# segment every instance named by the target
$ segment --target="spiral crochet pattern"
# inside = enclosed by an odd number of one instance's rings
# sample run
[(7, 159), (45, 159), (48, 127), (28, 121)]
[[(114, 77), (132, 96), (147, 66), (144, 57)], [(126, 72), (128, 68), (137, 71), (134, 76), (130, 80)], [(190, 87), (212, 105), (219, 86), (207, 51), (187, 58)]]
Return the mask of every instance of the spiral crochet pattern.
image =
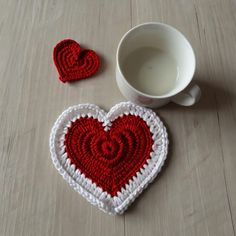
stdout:
[(91, 118), (81, 118), (72, 123), (65, 137), (65, 141), (66, 151), (71, 161), (87, 178), (91, 179), (94, 183), (112, 196), (116, 196), (118, 191), (134, 176), (146, 162), (152, 149), (153, 142), (150, 131), (145, 122), (139, 117), (132, 115), (127, 115), (129, 116), (120, 117), (113, 122), (110, 130), (105, 131), (102, 125), (98, 120)]
[(69, 184), (90, 202), (106, 212), (113, 214), (122, 214), (134, 200), (155, 177), (160, 170), (167, 156), (168, 141), (166, 129), (163, 124), (154, 112), (148, 109), (140, 107), (129, 102), (117, 104), (107, 114), (98, 107), (92, 104), (81, 104), (70, 108), (63, 112), (54, 125), (51, 132), (50, 139), (50, 149), (53, 162), (55, 166)]
[(71, 39), (65, 39), (57, 44), (54, 49), (53, 53), (53, 57), (54, 63), (57, 69), (59, 74), (59, 78), (62, 82), (73, 81), (82, 79), (87, 78), (91, 76), (96, 73), (99, 68), (100, 60), (97, 54), (93, 50), (85, 49), (82, 50), (79, 44), (75, 41)]

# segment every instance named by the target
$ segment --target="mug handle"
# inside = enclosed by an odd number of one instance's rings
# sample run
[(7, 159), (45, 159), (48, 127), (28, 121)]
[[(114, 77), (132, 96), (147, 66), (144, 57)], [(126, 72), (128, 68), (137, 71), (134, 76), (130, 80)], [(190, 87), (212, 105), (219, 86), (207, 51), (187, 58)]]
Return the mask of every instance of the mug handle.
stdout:
[(195, 84), (189, 87), (175, 96), (171, 98), (171, 101), (177, 104), (184, 106), (190, 106), (198, 102), (201, 96), (201, 90), (199, 86)]

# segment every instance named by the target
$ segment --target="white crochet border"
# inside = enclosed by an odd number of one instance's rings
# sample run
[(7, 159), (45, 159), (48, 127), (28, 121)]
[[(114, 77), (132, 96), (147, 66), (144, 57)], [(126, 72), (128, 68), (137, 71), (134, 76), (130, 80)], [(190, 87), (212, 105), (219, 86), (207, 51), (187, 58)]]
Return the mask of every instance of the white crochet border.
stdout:
[[(95, 205), (105, 212), (112, 214), (122, 214), (135, 199), (147, 186), (151, 182), (152, 182), (161, 169), (167, 156), (168, 148), (168, 140), (166, 128), (155, 113), (149, 109), (141, 107), (130, 102), (122, 102), (114, 106), (108, 113), (107, 113), (94, 104), (81, 104), (70, 107), (61, 114), (56, 121), (51, 131), (50, 138), (50, 150), (52, 160), (56, 168), (63, 177), (70, 185), (72, 187), (92, 204)], [(92, 117), (103, 123), (104, 129), (106, 132), (108, 130), (114, 120), (120, 116), (127, 115), (129, 114), (137, 116), (142, 118), (150, 128), (154, 142), (150, 156), (147, 162), (133, 178), (129, 180), (128, 184), (118, 192), (117, 196), (112, 197), (111, 195), (104, 191), (89, 179), (78, 169), (76, 169), (74, 164), (72, 164), (65, 151), (64, 139), (68, 129), (75, 120), (81, 117)]]

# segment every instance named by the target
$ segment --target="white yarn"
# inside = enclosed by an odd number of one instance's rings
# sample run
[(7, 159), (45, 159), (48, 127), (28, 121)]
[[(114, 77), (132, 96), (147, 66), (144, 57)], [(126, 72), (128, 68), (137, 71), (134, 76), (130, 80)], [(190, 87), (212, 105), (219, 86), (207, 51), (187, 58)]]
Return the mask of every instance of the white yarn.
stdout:
[[(104, 111), (97, 106), (92, 104), (81, 104), (70, 107), (61, 114), (56, 121), (51, 131), (50, 138), (50, 150), (52, 160), (56, 168), (63, 177), (72, 187), (92, 204), (97, 206), (102, 210), (110, 214), (122, 214), (128, 207), (158, 174), (162, 167), (167, 156), (168, 148), (168, 140), (166, 128), (155, 113), (149, 109), (141, 107), (130, 102), (123, 102), (112, 107), (108, 113)], [(152, 134), (153, 143), (152, 150), (150, 157), (147, 162), (133, 178), (129, 180), (128, 184), (118, 192), (117, 196), (112, 197), (111, 195), (104, 191), (89, 179), (72, 164), (65, 151), (65, 146), (64, 141), (67, 130), (75, 120), (81, 117), (92, 117), (103, 123), (104, 129), (105, 131), (109, 130), (112, 125), (112, 121), (121, 116), (129, 114), (138, 116), (146, 122)]]

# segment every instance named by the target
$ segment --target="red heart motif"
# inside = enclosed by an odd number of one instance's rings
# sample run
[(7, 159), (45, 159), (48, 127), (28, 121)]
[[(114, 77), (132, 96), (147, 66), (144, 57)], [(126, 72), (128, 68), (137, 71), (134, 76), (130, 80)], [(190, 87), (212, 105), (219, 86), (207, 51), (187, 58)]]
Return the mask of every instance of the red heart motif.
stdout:
[(81, 118), (72, 123), (67, 132), (65, 138), (66, 151), (71, 161), (85, 176), (85, 177), (90, 179), (105, 191), (113, 196), (116, 196), (118, 191), (128, 183), (131, 178), (135, 175), (146, 162), (150, 155), (153, 143), (152, 135), (148, 126), (141, 118), (133, 115), (127, 115), (129, 116), (118, 117), (112, 124), (110, 130), (105, 131), (103, 126), (97, 119), (89, 118)]
[(53, 127), (50, 136), (50, 149), (53, 162), (58, 171), (71, 186), (91, 203), (97, 206), (104, 211), (113, 214), (122, 214), (134, 200), (154, 179), (161, 169), (167, 156), (168, 141), (166, 129), (156, 114), (151, 110), (136, 105), (130, 102), (124, 102), (116, 105), (107, 113), (95, 105), (91, 104), (81, 104), (69, 108), (60, 115)]
[(100, 62), (98, 55), (92, 50), (86, 49), (82, 50), (79, 44), (75, 41), (71, 39), (65, 39), (57, 44), (54, 49), (53, 53), (53, 57), (54, 63), (58, 71), (59, 75), (59, 79), (63, 82), (80, 80), (81, 79), (87, 78), (91, 76), (96, 73), (99, 68)]

